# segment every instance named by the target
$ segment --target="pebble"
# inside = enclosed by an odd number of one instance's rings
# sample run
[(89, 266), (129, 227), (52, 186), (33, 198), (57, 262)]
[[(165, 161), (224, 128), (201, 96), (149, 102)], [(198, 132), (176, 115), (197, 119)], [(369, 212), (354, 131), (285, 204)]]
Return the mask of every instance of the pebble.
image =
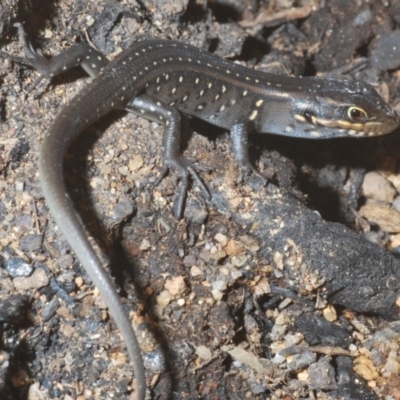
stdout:
[(118, 203), (115, 207), (113, 213), (113, 219), (116, 220), (121, 220), (126, 218), (131, 215), (134, 211), (134, 202), (130, 200), (126, 200), (128, 201), (123, 201)]
[(167, 366), (167, 363), (162, 349), (161, 348), (157, 350), (144, 353), (143, 360), (145, 368), (153, 372), (155, 372), (160, 373), (165, 371)]
[(57, 261), (58, 265), (63, 269), (66, 270), (72, 265), (74, 260), (71, 254), (65, 254), (61, 256), (60, 256)]
[(243, 244), (235, 240), (231, 239), (232, 240), (229, 240), (226, 246), (226, 253), (230, 256), (236, 256), (243, 253)]
[(210, 349), (205, 346), (201, 345), (201, 346), (196, 347), (196, 353), (201, 359), (206, 361), (207, 360), (211, 359), (212, 355), (212, 353)]
[(21, 250), (25, 252), (38, 251), (41, 249), (43, 238), (43, 236), (39, 234), (29, 234), (22, 237), (21, 236), (20, 242), (20, 246)]
[(140, 250), (145, 251), (150, 249), (151, 248), (151, 244), (150, 243), (147, 239), (143, 239), (139, 247)]
[(388, 358), (387, 362), (386, 363), (383, 368), (385, 372), (391, 373), (393, 375), (398, 375), (400, 371), (400, 365), (398, 361), (393, 358)]
[[(39, 382), (35, 382), (29, 386), (29, 389), (27, 397), (28, 400), (44, 400), (47, 398), (46, 397), (40, 386), (40, 384)], [(68, 400), (65, 398), (64, 396), (64, 400)]]
[(361, 355), (354, 360), (354, 371), (363, 378), (368, 381), (378, 379), (379, 375), (374, 365), (373, 364), (372, 360), (364, 355)]
[(134, 172), (141, 168), (144, 164), (144, 161), (142, 156), (140, 155), (135, 155), (129, 162), (128, 167), (131, 172)]
[(301, 353), (293, 355), (290, 362), (287, 363), (288, 370), (291, 371), (297, 371), (303, 368), (308, 366), (316, 361), (316, 354), (311, 351), (305, 351)]
[(284, 326), (279, 325), (275, 323), (271, 330), (270, 337), (273, 341), (278, 341), (276, 340), (282, 339), (286, 331), (286, 325)]
[(222, 292), (226, 290), (227, 288), (227, 282), (222, 280), (217, 280), (219, 281), (214, 281), (212, 284), (212, 288), (215, 290), (222, 291)]
[(244, 236), (240, 236), (240, 239), (243, 244), (248, 250), (252, 252), (256, 252), (260, 249), (260, 245), (258, 241), (254, 238), (248, 235), (242, 235)]
[(214, 237), (215, 240), (223, 246), (223, 247), (227, 245), (228, 241), (228, 237), (220, 233), (217, 233)]
[(363, 181), (362, 188), (362, 192), (365, 197), (386, 203), (392, 203), (396, 195), (396, 191), (390, 183), (383, 176), (376, 172), (368, 172), (365, 176)]
[(187, 268), (189, 268), (196, 265), (197, 264), (197, 260), (195, 256), (191, 255), (188, 255), (183, 258), (183, 265)]
[(337, 320), (337, 313), (334, 307), (335, 306), (329, 305), (323, 309), (323, 315), (326, 320), (330, 322), (333, 322)]
[(191, 267), (190, 272), (192, 277), (202, 276), (202, 272), (200, 268), (195, 265)]
[(211, 293), (214, 299), (214, 300), (219, 301), (221, 301), (224, 295), (223, 292), (222, 292), (218, 290), (211, 290)]
[(33, 268), (31, 264), (27, 263), (24, 259), (17, 257), (13, 258), (10, 258), (5, 264), (6, 269), (10, 276), (14, 278), (17, 277), (26, 277), (31, 275), (33, 270)]
[(183, 276), (179, 276), (171, 279), (166, 280), (165, 284), (164, 285), (165, 289), (169, 291), (173, 296), (181, 296), (186, 292), (187, 288), (185, 281)]
[(337, 384), (335, 376), (335, 371), (332, 365), (331, 365), (329, 357), (322, 357), (319, 361), (309, 366), (308, 371), (308, 377), (310, 385), (314, 390), (333, 390), (337, 388)]
[(160, 292), (160, 293), (157, 297), (157, 304), (162, 307), (164, 307), (168, 306), (173, 299), (173, 297), (169, 291), (168, 290), (164, 290)]
[(381, 229), (387, 232), (394, 233), (400, 233), (400, 212), (394, 209), (387, 205), (383, 204), (374, 204), (373, 203), (362, 206), (359, 212), (360, 216), (364, 217), (369, 221), (375, 223), (380, 226)]
[(281, 356), (278, 352), (271, 360), (274, 364), (282, 364), (286, 359), (282, 354)]
[(42, 312), (42, 318), (44, 322), (48, 321), (55, 315), (57, 311), (60, 306), (60, 304), (57, 297), (55, 297), (43, 307)]
[(35, 270), (31, 276), (27, 277), (17, 277), (13, 279), (13, 284), (17, 290), (24, 290), (39, 289), (45, 286), (48, 286), (49, 282), (49, 278), (47, 276), (45, 271), (41, 268)]

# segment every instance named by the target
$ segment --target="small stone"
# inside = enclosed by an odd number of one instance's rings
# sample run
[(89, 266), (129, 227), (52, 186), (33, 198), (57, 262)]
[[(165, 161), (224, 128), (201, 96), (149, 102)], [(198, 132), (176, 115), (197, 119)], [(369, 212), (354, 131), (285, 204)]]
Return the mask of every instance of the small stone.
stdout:
[(349, 351), (353, 353), (357, 351), (358, 349), (358, 347), (354, 344), (350, 344), (349, 349)]
[(310, 351), (306, 351), (299, 354), (297, 354), (293, 355), (290, 362), (288, 362), (287, 366), (289, 371), (298, 371), (303, 368), (308, 366), (316, 361), (316, 354)]
[(97, 21), (91, 16), (90, 16), (86, 18), (87, 21), (86, 22), (87, 26), (91, 26)]
[(400, 371), (400, 365), (398, 361), (397, 361), (393, 358), (388, 358), (388, 359), (385, 365), (384, 366), (384, 371), (389, 373), (393, 375), (398, 375)]
[[(184, 215), (187, 221), (197, 224), (202, 225), (209, 216), (207, 208), (205, 202), (195, 198), (190, 197), (187, 201), (185, 208)], [(176, 206), (176, 200), (180, 197), (176, 195), (174, 202), (174, 206)]]
[(24, 290), (39, 289), (43, 287), (48, 286), (49, 280), (45, 272), (42, 268), (37, 268), (30, 277), (24, 278), (26, 277), (17, 277), (13, 279), (14, 286), (18, 290)]
[(271, 293), (271, 290), (270, 285), (267, 278), (263, 277), (255, 286), (253, 290), (254, 290), (254, 294), (257, 296), (261, 296), (268, 293)]
[(211, 293), (213, 297), (216, 301), (221, 301), (224, 295), (224, 293), (218, 290), (211, 290)]
[(283, 326), (278, 325), (275, 323), (271, 331), (270, 336), (273, 341), (278, 341), (276, 340), (282, 339), (286, 331), (286, 326), (287, 325)]
[(385, 175), (386, 179), (391, 183), (398, 193), (400, 192), (400, 176), (396, 173), (394, 172), (387, 175)]
[(201, 359), (206, 361), (212, 358), (212, 353), (210, 349), (204, 346), (199, 346), (197, 347), (196, 348), (196, 353)]
[(14, 258), (10, 258), (5, 264), (6, 269), (10, 276), (14, 278), (17, 277), (26, 277), (31, 275), (33, 270), (33, 267), (23, 259), (21, 258), (16, 257)]
[(74, 281), (77, 287), (80, 288), (83, 286), (84, 282), (83, 278), (80, 276), (79, 276), (75, 278)]
[(241, 267), (245, 265), (249, 260), (249, 256), (242, 254), (243, 255), (239, 255), (232, 257), (232, 263), (237, 267)]
[(24, 186), (25, 186), (24, 182), (18, 181), (18, 179), (15, 183), (15, 188), (17, 192), (22, 192), (24, 190)]
[(286, 359), (286, 358), (278, 353), (270, 360), (275, 364), (282, 364)]
[(329, 305), (323, 309), (323, 314), (325, 319), (330, 322), (333, 322), (337, 320), (337, 314), (336, 310), (333, 305)]
[(36, 200), (40, 200), (43, 199), (43, 195), (42, 190), (40, 186), (36, 186), (38, 187), (34, 187), (29, 193), (32, 197), (32, 198)]
[(129, 171), (127, 166), (122, 166), (118, 168), (118, 172), (123, 176), (127, 176), (129, 175)]
[(28, 214), (23, 214), (15, 218), (15, 225), (16, 227), (29, 229), (32, 226), (33, 222), (32, 217)]
[(42, 310), (42, 318), (44, 322), (48, 321), (55, 315), (57, 311), (60, 306), (60, 304), (57, 297), (54, 297), (50, 302), (46, 303)]
[(200, 268), (194, 265), (194, 266), (191, 267), (190, 272), (192, 277), (201, 276), (202, 274), (202, 272)]
[(144, 164), (144, 161), (142, 156), (140, 155), (135, 155), (129, 162), (128, 167), (131, 172), (134, 172), (141, 168)]
[(281, 326), (285, 324), (285, 318), (283, 314), (282, 313), (278, 315), (275, 321), (275, 324)]
[(200, 252), (199, 257), (205, 261), (207, 263), (211, 263), (217, 261), (218, 261), (226, 257), (226, 253), (223, 251), (217, 251), (213, 253), (210, 251), (205, 249)]
[(57, 261), (59, 266), (63, 269), (67, 269), (72, 265), (74, 260), (71, 254), (65, 254), (60, 257), (59, 257)]
[(337, 389), (337, 384), (335, 376), (335, 371), (332, 365), (331, 365), (329, 357), (322, 357), (319, 361), (309, 366), (308, 370), (309, 378), (309, 382), (312, 387), (317, 390), (332, 390)]
[(238, 255), (243, 253), (243, 245), (239, 242), (235, 240), (231, 239), (233, 240), (229, 240), (226, 246), (226, 252), (229, 256), (233, 256)]
[(369, 172), (365, 175), (362, 187), (362, 192), (365, 197), (379, 201), (391, 204), (396, 195), (396, 191), (390, 183), (383, 176), (376, 172)]
[(228, 237), (220, 233), (217, 233), (214, 237), (214, 239), (224, 247), (227, 245), (228, 241)]
[(157, 297), (157, 304), (162, 307), (164, 307), (168, 306), (173, 299), (173, 297), (169, 291), (168, 290), (164, 290), (160, 292), (160, 293)]
[(10, 358), (10, 354), (5, 351), (1, 350), (0, 353), (0, 365), (1, 365), (5, 363), (7, 363)]
[(378, 224), (382, 230), (387, 232), (394, 233), (400, 233), (400, 212), (397, 211), (389, 206), (383, 204), (373, 203), (364, 205), (360, 210), (359, 214), (371, 222)]
[(363, 378), (368, 381), (377, 379), (379, 376), (378, 372), (377, 372), (375, 367), (370, 359), (364, 355), (361, 355), (354, 360), (354, 371)]
[(181, 307), (185, 305), (186, 302), (184, 298), (181, 298), (177, 300), (177, 304)]
[(169, 291), (173, 296), (182, 296), (185, 292), (187, 289), (187, 287), (183, 276), (179, 276), (171, 279), (166, 280), (165, 284), (164, 285), (165, 289)]
[(44, 38), (49, 39), (53, 37), (53, 33), (50, 29), (46, 28), (45, 31)]
[(134, 205), (133, 201), (127, 200), (129, 201), (123, 201), (118, 203), (115, 207), (113, 213), (113, 218), (116, 220), (120, 220), (124, 219), (133, 214), (134, 210)]
[[(67, 307), (62, 306), (57, 309), (57, 315), (58, 315), (67, 320), (71, 321), (75, 318), (68, 307)], [(68, 330), (72, 329), (71, 334), (73, 333), (73, 327), (69, 326), (70, 325), (65, 325), (65, 328)]]
[(197, 263), (196, 257), (192, 255), (188, 255), (183, 258), (183, 265), (187, 268), (189, 268), (196, 265)]
[(161, 373), (165, 371), (167, 367), (167, 362), (164, 354), (162, 348), (156, 350), (147, 352), (144, 353), (143, 362), (144, 360), (144, 365), (146, 369), (151, 371), (154, 373)]
[(32, 400), (44, 400), (47, 398), (46, 397), (40, 386), (40, 384), (39, 382), (35, 382), (29, 386), (29, 390), (28, 392), (27, 399)]
[(254, 238), (248, 235), (243, 235), (245, 236), (240, 236), (240, 239), (241, 241), (248, 250), (252, 252), (256, 252), (260, 249), (260, 245), (258, 241)]
[(147, 239), (143, 239), (139, 247), (140, 250), (145, 251), (150, 249), (151, 248), (151, 244), (150, 243)]
[(390, 247), (391, 249), (395, 249), (399, 247), (400, 245), (400, 234), (394, 234), (396, 235), (392, 235), (390, 239)]
[(222, 280), (217, 280), (212, 283), (212, 286), (213, 290), (221, 291), (222, 292), (226, 290), (227, 288), (227, 282)]
[(304, 370), (297, 373), (297, 379), (300, 381), (308, 382), (309, 380), (308, 370)]
[(21, 250), (25, 252), (38, 251), (41, 249), (42, 243), (43, 238), (42, 235), (36, 234), (29, 234), (22, 237), (21, 236), (20, 242), (20, 246)]
[(286, 347), (289, 347), (297, 345), (303, 339), (303, 335), (298, 333), (297, 334), (293, 334), (289, 333), (285, 335), (284, 339)]

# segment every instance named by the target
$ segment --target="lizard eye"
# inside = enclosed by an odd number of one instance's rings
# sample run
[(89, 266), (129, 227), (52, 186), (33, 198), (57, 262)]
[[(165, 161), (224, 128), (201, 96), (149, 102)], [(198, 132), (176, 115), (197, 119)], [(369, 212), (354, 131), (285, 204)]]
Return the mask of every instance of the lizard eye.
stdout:
[(350, 120), (355, 121), (362, 121), (366, 119), (367, 118), (367, 114), (363, 109), (356, 107), (352, 107), (354, 106), (350, 107), (349, 107), (347, 111), (347, 114)]

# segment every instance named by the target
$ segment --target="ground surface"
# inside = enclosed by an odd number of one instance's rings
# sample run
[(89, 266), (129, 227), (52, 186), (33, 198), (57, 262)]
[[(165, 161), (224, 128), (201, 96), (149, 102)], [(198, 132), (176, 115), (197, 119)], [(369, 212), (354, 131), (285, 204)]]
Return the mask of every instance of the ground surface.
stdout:
[[(264, 188), (255, 176), (246, 176), (236, 167), (226, 133), (194, 120), (187, 130), (186, 156), (194, 161), (214, 197), (207, 203), (197, 187), (192, 187), (183, 221), (176, 221), (171, 210), (179, 179), (173, 173), (154, 189), (153, 184), (163, 163), (160, 157), (162, 126), (117, 111), (98, 122), (79, 139), (65, 162), (70, 191), (90, 233), (102, 251), (138, 335), (146, 364), (149, 398), (156, 399), (337, 399), (374, 399), (384, 395), (399, 400), (399, 347), (398, 300), (400, 292), (400, 263), (396, 258), (400, 236), (399, 133), (372, 140), (307, 141), (254, 135), (252, 153), (258, 168), (271, 182)], [(41, 139), (59, 109), (89, 81), (77, 70), (56, 78), (40, 97), (40, 87), (27, 96), (26, 92), (38, 76), (33, 70), (0, 60), (1, 103), (0, 156), (0, 399), (133, 399), (135, 384), (122, 340), (93, 285), (75, 259), (48, 212), (38, 184), (37, 158)], [(367, 80), (399, 111), (400, 56), (396, 46), (400, 8), (397, 2), (371, 1), (267, 1), (261, 6), (256, 2), (121, 1), (93, 2), (74, 0), (64, 2), (11, 0), (0, 4), (0, 44), (3, 51), (18, 55), (21, 49), (12, 23), (22, 21), (36, 45), (48, 55), (60, 53), (85, 31), (97, 48), (112, 57), (139, 37), (147, 36), (181, 40), (250, 66), (280, 74), (342, 76)]]

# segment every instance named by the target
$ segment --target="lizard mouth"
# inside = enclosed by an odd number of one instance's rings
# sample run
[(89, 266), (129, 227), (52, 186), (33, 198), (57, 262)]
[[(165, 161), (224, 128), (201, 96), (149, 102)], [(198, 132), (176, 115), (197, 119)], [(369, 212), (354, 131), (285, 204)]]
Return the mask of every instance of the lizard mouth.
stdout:
[(342, 130), (350, 136), (355, 137), (372, 137), (384, 135), (393, 132), (400, 124), (400, 118), (396, 115), (389, 119), (383, 122), (374, 120), (373, 121), (357, 122), (352, 122), (345, 120), (329, 120), (313, 117), (313, 123), (320, 126), (327, 127), (333, 129), (337, 129)]

